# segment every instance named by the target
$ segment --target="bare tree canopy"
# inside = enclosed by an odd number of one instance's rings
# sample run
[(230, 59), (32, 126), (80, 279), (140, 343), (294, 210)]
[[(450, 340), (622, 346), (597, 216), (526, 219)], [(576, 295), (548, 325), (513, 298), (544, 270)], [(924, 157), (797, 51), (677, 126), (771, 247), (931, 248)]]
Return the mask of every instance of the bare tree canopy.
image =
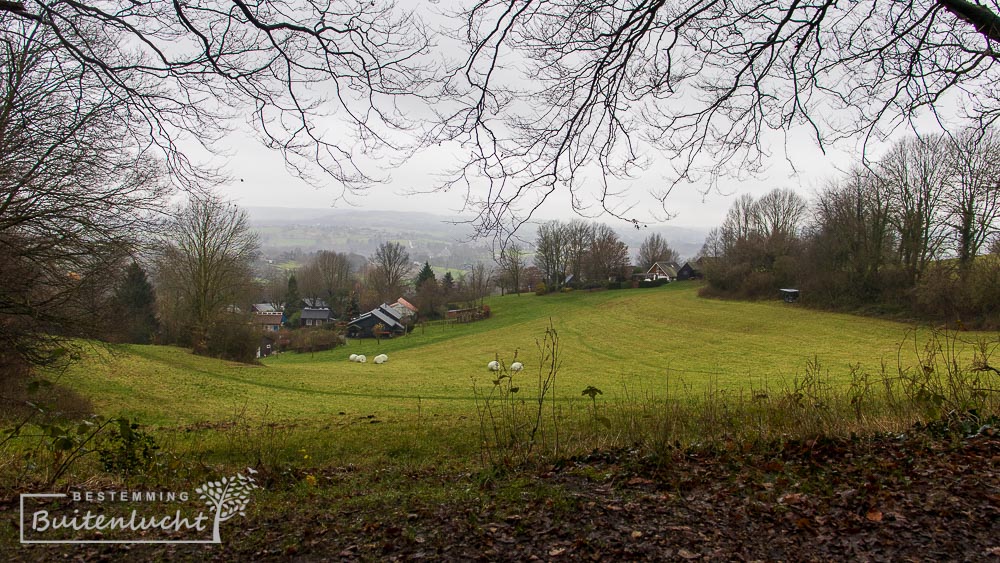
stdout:
[(466, 94), (465, 103), (450, 107), (437, 134), (471, 148), (470, 156), (452, 178), (457, 185), (483, 175), (491, 182), (475, 223), (483, 233), (514, 230), (557, 190), (567, 191), (574, 209), (634, 219), (628, 198), (616, 192), (608, 178), (628, 178), (655, 159), (667, 159), (674, 168), (673, 178), (652, 192), (662, 201), (679, 181), (704, 182), (711, 188), (724, 175), (742, 176), (759, 171), (774, 139), (768, 132), (807, 127), (821, 148), (842, 140), (878, 138), (925, 112), (935, 115), (960, 106), (967, 116), (989, 124), (1000, 116), (996, 47), (1000, 34), (997, 1), (937, 0), (890, 2), (882, 0), (773, 2), (768, 0), (668, 2), (661, 0), (542, 2), (531, 0), (480, 0), (461, 14), (466, 24), (459, 38), (468, 46), (468, 56), (452, 77), (451, 90)]
[[(111, 291), (142, 237), (153, 229), (167, 190), (162, 178), (162, 168), (146, 156), (129, 149), (127, 130), (115, 116), (116, 109), (111, 99), (89, 95), (90, 79), (75, 69), (66, 69), (64, 54), (50, 49), (39, 38), (44, 32), (18, 33), (6, 29), (0, 36), (0, 265), (0, 347), (7, 351), (6, 357), (32, 366), (44, 365), (63, 355), (67, 342), (61, 336), (101, 337), (100, 322), (109, 308), (100, 300), (111, 297)], [(0, 24), (9, 24), (0, 13)]]
[(628, 252), (628, 246), (622, 242), (615, 231), (606, 225), (598, 224), (592, 227), (592, 239), (587, 258), (587, 273), (586, 278), (591, 281), (615, 281), (623, 278), (627, 278), (630, 272)]
[(157, 261), (157, 289), (165, 310), (169, 310), (171, 319), (179, 328), (179, 341), (187, 343), (187, 337), (197, 353), (204, 350), (211, 331), (222, 315), (246, 303), (253, 290), (252, 263), (259, 251), (258, 235), (250, 229), (246, 213), (233, 204), (214, 197), (193, 200), (176, 214), (162, 243)]
[(54, 82), (77, 81), (82, 101), (106, 104), (111, 135), (135, 155), (162, 157), (170, 179), (187, 188), (204, 187), (221, 178), (180, 147), (196, 143), (217, 154), (234, 122), (248, 118), (265, 145), (282, 153), (293, 173), (315, 184), (336, 185), (344, 196), (386, 179), (384, 156), (403, 158), (418, 146), (445, 144), (462, 148), (462, 160), (442, 186), (464, 188), (479, 234), (510, 234), (556, 191), (565, 191), (575, 211), (637, 220), (627, 181), (655, 161), (668, 162), (675, 170), (651, 191), (662, 203), (677, 182), (699, 182), (707, 190), (726, 175), (741, 177), (759, 171), (775, 139), (771, 132), (808, 128), (821, 148), (842, 140), (878, 138), (925, 112), (943, 118), (966, 116), (988, 125), (1000, 115), (995, 46), (1000, 37), (998, 1), (936, 0), (891, 3), (885, 0), (772, 2), (768, 0), (669, 2), (658, 0), (543, 2), (536, 0), (480, 0), (458, 14), (463, 27), (451, 37), (434, 37), (406, 3), (389, 0), (314, 0), (167, 2), (152, 0), (0, 0), (0, 34), (36, 43), (59, 61), (51, 67)]
[(526, 268), (525, 252), (518, 243), (513, 243), (506, 246), (502, 251), (499, 257), (498, 262), (501, 274), (500, 277), (503, 286), (513, 293), (520, 294), (522, 282), (524, 278), (524, 272)]
[(376, 299), (383, 302), (387, 301), (391, 302), (398, 298), (402, 291), (404, 282), (409, 276), (412, 269), (409, 254), (400, 243), (386, 242), (379, 246), (373, 256), (369, 259), (370, 267), (367, 275), (369, 284), (374, 292)]
[(193, 140), (213, 151), (233, 123), (249, 118), (264, 144), (283, 153), (292, 172), (307, 180), (332, 179), (347, 189), (361, 189), (382, 178), (363, 167), (365, 153), (382, 148), (397, 148), (391, 133), (409, 127), (400, 103), (428, 85), (427, 67), (419, 59), (429, 46), (420, 21), (393, 2), (296, 0), (261, 2), (210, 0), (204, 2), (35, 0), (13, 1), (0, 1), (0, 34), (33, 39), (52, 51), (62, 64), (52, 69), (54, 81), (78, 76), (89, 99), (111, 101), (116, 121), (127, 129), (125, 137), (137, 150), (157, 149), (167, 161), (172, 179), (187, 187), (203, 186), (212, 177), (180, 148)]
[(350, 262), (346, 254), (323, 250), (316, 253), (306, 266), (300, 271), (301, 289), (302, 295), (306, 297), (322, 297), (338, 315), (348, 307), (350, 294), (353, 288), (353, 280)]
[(664, 238), (659, 233), (653, 233), (646, 237), (640, 246), (637, 256), (637, 265), (647, 272), (656, 262), (673, 262), (675, 263), (679, 261), (679, 255), (676, 250), (672, 249)]
[(1000, 217), (1000, 141), (994, 128), (983, 133), (976, 131), (966, 131), (955, 137), (948, 147), (947, 161), (950, 165), (951, 172), (945, 197), (947, 216), (945, 221), (952, 232), (956, 253), (962, 266), (966, 267), (986, 244), (989, 237), (995, 235)]

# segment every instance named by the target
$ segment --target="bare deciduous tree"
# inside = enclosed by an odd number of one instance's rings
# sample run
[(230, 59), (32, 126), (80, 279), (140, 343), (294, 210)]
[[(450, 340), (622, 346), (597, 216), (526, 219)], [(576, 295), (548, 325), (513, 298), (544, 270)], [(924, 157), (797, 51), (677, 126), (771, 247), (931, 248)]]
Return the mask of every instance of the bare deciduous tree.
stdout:
[(550, 289), (558, 289), (563, 283), (567, 266), (567, 239), (564, 225), (557, 221), (551, 221), (539, 225), (535, 245), (536, 249), (534, 259), (534, 264), (542, 273), (545, 282)]
[(89, 95), (89, 77), (65, 69), (65, 54), (48, 48), (45, 32), (10, 22), (10, 16), (0, 12), (0, 233), (0, 343), (6, 358), (30, 365), (45, 365), (57, 358), (65, 358), (66, 336), (101, 336), (102, 315), (110, 310), (105, 302), (144, 234), (153, 231), (167, 190), (162, 179), (162, 169), (140, 152), (131, 151), (127, 131), (115, 117), (114, 100)]
[(345, 254), (329, 251), (321, 251), (316, 253), (310, 261), (299, 273), (300, 290), (305, 297), (322, 297), (335, 311), (339, 315), (349, 304), (348, 302), (353, 285), (352, 273), (349, 259)]
[(949, 144), (947, 162), (952, 168), (951, 180), (945, 193), (946, 222), (949, 227), (961, 268), (965, 270), (989, 239), (998, 229), (997, 223), (1000, 218), (1000, 140), (992, 129), (985, 132), (967, 130), (954, 138)]
[(171, 319), (179, 328), (178, 335), (184, 338), (182, 331), (189, 333), (190, 343), (196, 352), (204, 352), (213, 327), (225, 313), (246, 305), (253, 288), (252, 263), (259, 251), (258, 236), (250, 229), (247, 214), (233, 204), (214, 197), (192, 200), (179, 211), (168, 226), (166, 235), (161, 242), (157, 259), (157, 290), (161, 299), (177, 317)]
[(592, 282), (614, 281), (628, 276), (629, 270), (628, 246), (622, 241), (614, 230), (603, 224), (598, 224), (592, 228), (593, 237), (586, 260), (587, 264), (587, 279)]
[(644, 239), (640, 246), (637, 256), (637, 265), (644, 270), (648, 270), (657, 262), (673, 262), (675, 263), (679, 261), (679, 254), (673, 249), (669, 245), (665, 239), (658, 233), (652, 233)]
[[(126, 133), (120, 138), (141, 150), (157, 149), (163, 156), (172, 179), (187, 187), (200, 187), (214, 176), (182, 150), (182, 144), (193, 139), (213, 151), (236, 119), (249, 116), (263, 144), (282, 153), (293, 171), (309, 181), (319, 173), (349, 189), (362, 188), (381, 178), (361, 164), (367, 151), (397, 147), (393, 132), (409, 127), (401, 102), (423, 91), (429, 83), (428, 67), (421, 58), (430, 43), (419, 19), (393, 1), (355, 1), (283, 0), (264, 2), (209, 0), (204, 2), (33, 0), (0, 1), (0, 35), (38, 37), (62, 62), (51, 69), (53, 81), (79, 76), (89, 99), (111, 101), (112, 116)], [(333, 135), (327, 121), (332, 116), (340, 124)], [(351, 141), (342, 134), (353, 133)]]
[(877, 299), (880, 288), (879, 274), (892, 257), (896, 241), (890, 220), (891, 206), (887, 185), (876, 177), (871, 171), (859, 167), (851, 171), (841, 182), (832, 184), (820, 193), (815, 204), (812, 232), (813, 259), (819, 269), (828, 272), (829, 277), (836, 276), (838, 272), (846, 272), (847, 279), (842, 288), (835, 289), (849, 292), (855, 297), (862, 300)]
[[(948, 112), (947, 97), (958, 97), (969, 114), (985, 123), (1000, 118), (996, 46), (1000, 36), (997, 0), (975, 3), (964, 0), (925, 0), (917, 2), (737, 1), (700, 0), (676, 3), (659, 0), (567, 2), (537, 2), (530, 0), (480, 0), (461, 13), (466, 25), (455, 37), (467, 43), (467, 56), (452, 75), (450, 90), (465, 93), (465, 99), (444, 111), (437, 138), (460, 141), (474, 150), (454, 178), (454, 183), (467, 183), (470, 176), (485, 176), (490, 182), (475, 224), (483, 231), (511, 230), (527, 219), (556, 190), (566, 190), (576, 210), (592, 207), (629, 219), (631, 209), (606, 179), (629, 177), (660, 153), (675, 165), (674, 181), (653, 194), (663, 200), (678, 181), (705, 179), (711, 187), (724, 175), (741, 176), (758, 171), (772, 141), (771, 131), (786, 132), (800, 126), (810, 131), (820, 148), (844, 138), (875, 138), (926, 112)], [(516, 211), (518, 201), (526, 208), (505, 223), (501, 213)]]
[(485, 298), (489, 293), (493, 271), (481, 262), (477, 262), (469, 272), (466, 281), (469, 301), (481, 307)]
[(504, 282), (504, 286), (510, 291), (520, 295), (523, 279), (523, 275), (526, 265), (523, 249), (517, 243), (513, 243), (506, 246), (501, 253), (499, 260), (499, 264)]
[(378, 301), (385, 302), (392, 302), (401, 294), (404, 281), (409, 277), (412, 269), (409, 255), (400, 243), (387, 242), (381, 244), (369, 261), (370, 265), (367, 278), (370, 289)]
[(806, 214), (807, 205), (804, 199), (797, 193), (788, 189), (775, 189), (762, 196), (757, 200), (755, 209), (760, 230), (768, 237), (775, 237), (780, 235), (789, 236), (796, 235)]
[(944, 232), (946, 226), (940, 213), (946, 188), (951, 183), (951, 169), (946, 160), (947, 143), (943, 136), (936, 135), (928, 137), (916, 137), (904, 139), (894, 144), (887, 154), (878, 162), (877, 173), (879, 180), (886, 183), (890, 192), (893, 212), (890, 216), (899, 235), (899, 258), (913, 281), (918, 278), (928, 261), (937, 257), (945, 242)]
[(579, 219), (575, 219), (563, 226), (565, 240), (566, 260), (566, 273), (570, 275), (575, 282), (579, 283), (584, 276), (586, 265), (595, 237), (595, 225)]

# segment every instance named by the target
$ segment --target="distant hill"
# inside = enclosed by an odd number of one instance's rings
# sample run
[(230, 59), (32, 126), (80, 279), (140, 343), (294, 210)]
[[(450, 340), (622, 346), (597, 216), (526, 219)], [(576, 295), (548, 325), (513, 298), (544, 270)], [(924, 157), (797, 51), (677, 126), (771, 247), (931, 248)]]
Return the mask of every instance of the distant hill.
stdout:
[[(274, 255), (331, 250), (370, 256), (379, 245), (386, 241), (397, 241), (407, 247), (414, 262), (430, 261), (433, 266), (457, 268), (480, 261), (493, 262), (490, 241), (473, 239), (473, 230), (469, 224), (457, 223), (455, 217), (418, 212), (262, 207), (247, 207), (251, 223), (260, 234), (265, 253)], [(630, 225), (610, 223), (628, 246), (633, 257), (645, 237), (654, 232), (661, 234), (684, 258), (694, 256), (702, 246), (707, 230), (665, 225), (636, 229)], [(534, 241), (534, 225), (526, 225), (520, 236), (523, 240)]]

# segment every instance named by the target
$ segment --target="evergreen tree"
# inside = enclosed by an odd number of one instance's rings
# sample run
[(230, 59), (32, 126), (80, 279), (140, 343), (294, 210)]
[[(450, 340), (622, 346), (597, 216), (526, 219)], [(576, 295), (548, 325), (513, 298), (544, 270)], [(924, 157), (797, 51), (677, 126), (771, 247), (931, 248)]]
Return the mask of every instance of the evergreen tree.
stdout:
[(425, 262), (425, 265), (419, 273), (416, 280), (416, 286), (418, 289), (428, 280), (434, 280), (436, 283), (436, 278), (434, 273), (429, 264), (429, 262)]
[(361, 311), (360, 297), (357, 292), (352, 292), (350, 297), (349, 316), (351, 317), (355, 317), (359, 315)]
[(441, 289), (444, 294), (447, 295), (454, 289), (455, 285), (454, 279), (450, 271), (447, 271), (443, 277), (441, 284)]
[(120, 323), (120, 338), (126, 342), (140, 344), (147, 344), (151, 342), (158, 329), (158, 322), (156, 316), (156, 298), (154, 289), (149, 281), (145, 272), (139, 264), (133, 262), (126, 270), (125, 275), (115, 292), (115, 305), (118, 310), (117, 317)]
[(297, 280), (293, 272), (288, 278), (286, 294), (285, 293), (284, 316), (285, 320), (294, 326), (300, 317), (301, 305), (301, 297), (299, 293)]

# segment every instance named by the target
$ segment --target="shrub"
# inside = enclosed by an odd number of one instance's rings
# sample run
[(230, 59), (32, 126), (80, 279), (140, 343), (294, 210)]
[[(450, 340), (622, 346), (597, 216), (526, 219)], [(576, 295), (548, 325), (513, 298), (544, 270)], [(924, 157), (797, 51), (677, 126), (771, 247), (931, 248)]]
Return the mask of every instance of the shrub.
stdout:
[(330, 324), (318, 327), (306, 327), (298, 330), (292, 331), (288, 334), (288, 342), (286, 349), (300, 353), (309, 352), (314, 352), (332, 349), (345, 343), (344, 337), (340, 333), (335, 326)]
[(244, 318), (239, 316), (232, 316), (214, 324), (209, 331), (203, 350), (198, 351), (204, 355), (235, 361), (247, 363), (255, 362), (260, 336), (259, 331)]
[(535, 289), (535, 295), (542, 296), (548, 293), (548, 288), (544, 282), (539, 282)]
[(918, 313), (950, 323), (957, 323), (959, 327), (988, 329), (1000, 325), (1000, 262), (984, 255), (972, 262), (964, 272), (950, 264), (942, 263), (931, 266), (924, 272), (913, 292), (914, 300), (913, 306)]
[(564, 286), (566, 287), (561, 288), (561, 292), (564, 293), (568, 293), (574, 291), (574, 288), (569, 286)]
[(155, 459), (155, 453), (159, 448), (154, 439), (151, 435), (141, 430), (137, 423), (131, 423), (126, 419), (119, 419), (117, 428), (112, 430), (108, 436), (97, 449), (101, 464), (106, 472), (124, 475), (130, 475), (144, 473), (152, 466)]
[(607, 282), (606, 287), (609, 290), (618, 290), (622, 289), (622, 282), (618, 281), (611, 281)]
[(637, 283), (639, 288), (651, 288), (660, 287), (671, 282), (666, 278), (660, 278), (655, 280), (641, 280)]

